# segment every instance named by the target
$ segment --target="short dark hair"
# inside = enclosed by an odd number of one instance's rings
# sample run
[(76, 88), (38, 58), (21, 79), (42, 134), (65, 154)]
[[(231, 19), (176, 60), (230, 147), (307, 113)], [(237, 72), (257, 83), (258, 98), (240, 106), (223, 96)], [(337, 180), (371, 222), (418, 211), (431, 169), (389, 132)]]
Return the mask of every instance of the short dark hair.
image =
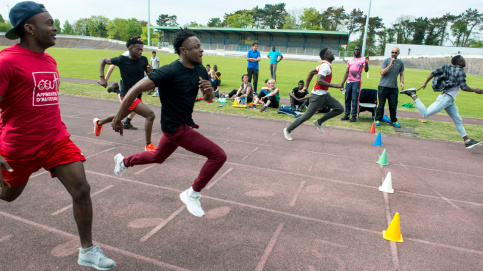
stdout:
[(271, 79), (265, 79), (265, 85), (269, 80)]
[(152, 53), (156, 53), (156, 51), (152, 51)]
[(252, 45), (252, 46), (257, 45), (259, 44), (256, 42), (255, 41)]
[(457, 63), (460, 59), (464, 58), (460, 55), (457, 55), (453, 57), (451, 61), (452, 65), (457, 65)]
[(138, 38), (134, 37), (130, 38), (126, 43), (126, 47), (129, 48), (131, 45), (136, 44), (144, 44), (143, 41)]
[(248, 75), (247, 74), (243, 74), (241, 78), (242, 82), (243, 81), (243, 77), (247, 76), (248, 78)]
[(195, 33), (191, 30), (186, 27), (184, 28), (180, 28), (180, 29), (175, 35), (173, 44), (175, 51), (176, 54), (180, 55), (180, 48), (185, 40), (191, 37), (195, 36)]
[(319, 55), (321, 59), (325, 56), (326, 52), (330, 49), (328, 48), (324, 48), (320, 50)]
[(300, 83), (304, 84), (304, 82), (305, 81), (301, 80), (297, 83), (300, 84)]
[(211, 68), (210, 64), (206, 64), (206, 66), (210, 66)]
[(32, 15), (32, 17), (29, 18), (22, 22), (15, 28), (15, 32), (16, 32), (20, 39), (23, 39), (26, 33), (25, 32), (25, 25), (28, 24), (33, 24)]

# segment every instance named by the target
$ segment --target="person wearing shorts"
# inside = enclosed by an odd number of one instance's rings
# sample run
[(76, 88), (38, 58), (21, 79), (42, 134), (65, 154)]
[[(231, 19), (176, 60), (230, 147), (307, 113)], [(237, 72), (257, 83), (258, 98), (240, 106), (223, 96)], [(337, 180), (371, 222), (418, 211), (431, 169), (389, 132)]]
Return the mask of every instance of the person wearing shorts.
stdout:
[[(213, 90), (206, 70), (202, 63), (203, 50), (200, 41), (191, 30), (184, 28), (176, 33), (173, 41), (175, 52), (179, 55), (179, 59), (158, 69), (143, 79), (130, 90), (112, 122), (113, 129), (122, 135), (123, 127), (121, 120), (129, 113), (128, 105), (141, 93), (158, 86), (161, 102), (161, 127), (163, 134), (157, 148), (154, 152), (141, 152), (125, 158), (119, 153), (114, 157), (115, 167), (114, 172), (117, 177), (122, 177), (123, 172), (130, 167), (154, 163), (162, 164), (179, 146), (187, 150), (207, 158), (198, 176), (193, 182), (192, 186), (180, 194), (180, 198), (190, 213), (201, 218), (205, 213), (201, 207), (200, 198), (200, 192), (220, 169), (228, 158), (222, 148), (195, 130), (199, 128), (191, 117), (199, 89), (203, 94), (204, 100), (210, 102), (214, 98)], [(185, 166), (191, 166), (188, 160)]]
[(20, 38), (20, 42), (0, 52), (0, 165), (1, 169), (0, 182), (1, 188), (0, 199), (7, 202), (15, 201), (22, 193), (32, 174), (42, 168), (50, 171), (52, 177), (57, 177), (72, 197), (74, 217), (76, 222), (81, 244), (78, 260), (78, 264), (104, 270), (111, 269), (117, 265), (114, 261), (106, 257), (98, 246), (94, 246), (92, 240), (92, 204), (90, 194), (90, 187), (87, 181), (83, 164), (85, 158), (80, 150), (71, 140), (65, 125), (61, 119), (59, 103), (59, 75), (55, 59), (44, 51), (48, 48), (54, 46), (57, 29), (51, 16), (43, 5), (30, 1), (18, 2), (10, 11), (9, 16), (13, 28), (5, 34), (6, 38), (13, 40)]
[[(119, 67), (121, 74), (121, 89), (120, 96), (122, 101), (128, 92), (138, 81), (144, 78), (144, 74), (153, 71), (151, 70), (146, 57), (142, 56), (143, 50), (143, 41), (136, 38), (132, 38), (127, 41), (126, 46), (130, 52), (128, 57), (122, 55), (118, 57), (101, 59), (100, 64), (100, 77), (99, 84), (103, 86), (107, 86), (107, 82), (104, 78), (105, 64), (113, 64)], [(142, 116), (146, 119), (144, 128), (146, 141), (145, 151), (154, 151), (155, 149), (151, 141), (152, 128), (155, 117), (154, 112), (146, 105), (141, 101), (142, 94), (137, 95), (139, 96), (128, 106), (130, 111)], [(114, 115), (111, 115), (103, 119), (95, 118), (93, 119), (94, 127), (94, 132), (96, 136), (100, 136), (101, 130), (103, 125), (110, 122), (114, 119)]]

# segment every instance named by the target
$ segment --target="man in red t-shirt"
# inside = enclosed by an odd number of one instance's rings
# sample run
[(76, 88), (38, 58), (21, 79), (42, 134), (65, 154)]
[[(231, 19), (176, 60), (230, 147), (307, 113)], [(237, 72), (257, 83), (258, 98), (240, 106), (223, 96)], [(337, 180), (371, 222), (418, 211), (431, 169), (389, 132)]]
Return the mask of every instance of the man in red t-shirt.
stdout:
[(342, 83), (336, 84), (331, 84), (332, 76), (332, 72), (331, 63), (335, 58), (333, 53), (329, 48), (325, 48), (320, 51), (319, 55), (322, 61), (320, 65), (309, 72), (306, 81), (307, 83), (304, 89), (306, 91), (314, 75), (317, 75), (317, 81), (311, 93), (309, 101), (309, 105), (305, 113), (294, 121), (288, 127), (283, 130), (285, 139), (290, 141), (293, 140), (290, 133), (301, 124), (312, 117), (320, 107), (326, 106), (333, 109), (320, 119), (314, 120), (314, 124), (320, 133), (323, 133), (322, 124), (325, 121), (343, 113), (344, 109), (340, 102), (331, 96), (328, 91), (329, 87), (334, 88), (341, 88), (343, 84)]
[(0, 177), (1, 192), (0, 199), (9, 202), (14, 201), (24, 190), (31, 174), (43, 168), (51, 172), (52, 177), (57, 177), (72, 196), (74, 215), (78, 228), (81, 245), (78, 261), (79, 264), (105, 270), (115, 267), (116, 263), (105, 256), (99, 248), (92, 243), (92, 205), (90, 195), (90, 187), (86, 179), (83, 163), (85, 159), (81, 151), (70, 139), (70, 135), (61, 119), (58, 99), (59, 75), (54, 58), (44, 51), (55, 44), (55, 37), (57, 29), (52, 18), (43, 5), (29, 1), (17, 3), (10, 11), (9, 17), (13, 28), (5, 34), (6, 38), (14, 40), (20, 37), (20, 42), (0, 52), (0, 106), (1, 112), (0, 135), (0, 166), (2, 171)]

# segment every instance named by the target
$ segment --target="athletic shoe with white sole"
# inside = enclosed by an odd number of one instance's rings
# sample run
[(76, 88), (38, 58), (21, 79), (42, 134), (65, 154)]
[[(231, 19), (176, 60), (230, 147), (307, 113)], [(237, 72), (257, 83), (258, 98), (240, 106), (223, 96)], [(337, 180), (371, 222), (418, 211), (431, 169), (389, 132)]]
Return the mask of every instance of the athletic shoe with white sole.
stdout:
[(195, 216), (199, 217), (203, 217), (206, 213), (202, 210), (200, 201), (201, 195), (195, 196), (197, 197), (189, 196), (189, 189), (188, 189), (186, 190), (180, 194), (180, 198), (182, 202), (186, 205), (189, 212)]
[(320, 133), (323, 133), (324, 132), (322, 128), (322, 124), (321, 126), (318, 122), (318, 120), (314, 120), (314, 122), (313, 122), (316, 128), (317, 128)]
[(92, 267), (98, 270), (109, 270), (117, 266), (115, 262), (111, 259), (110, 259), (103, 254), (102, 249), (99, 248), (99, 246), (95, 246), (90, 249), (84, 253), (82, 252), (83, 248), (79, 248), (79, 252), (78, 263), (79, 265)]
[(475, 146), (480, 144), (483, 141), (481, 140), (477, 140), (469, 139), (469, 142), (465, 142), (465, 145), (467, 149), (469, 149)]
[(114, 173), (117, 177), (121, 178), (124, 172), (124, 171), (128, 169), (127, 167), (123, 166), (123, 160), (124, 158), (121, 153), (118, 153), (114, 158), (115, 167), (114, 169)]
[(287, 131), (287, 128), (284, 128), (283, 131), (285, 139), (289, 141), (292, 141), (293, 139), (291, 136), (290, 132)]

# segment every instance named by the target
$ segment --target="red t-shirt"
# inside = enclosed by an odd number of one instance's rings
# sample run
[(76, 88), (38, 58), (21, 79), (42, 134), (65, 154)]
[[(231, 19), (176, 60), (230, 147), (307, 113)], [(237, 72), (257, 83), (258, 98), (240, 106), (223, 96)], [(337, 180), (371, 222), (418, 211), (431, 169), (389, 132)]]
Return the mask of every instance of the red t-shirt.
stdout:
[(0, 131), (0, 150), (12, 156), (24, 156), (34, 154), (40, 150), (70, 136), (61, 118), (58, 100), (58, 94), (60, 81), (55, 59), (46, 53), (37, 53), (26, 49), (17, 44), (0, 51), (0, 94), (1, 98), (0, 105), (1, 114)]

